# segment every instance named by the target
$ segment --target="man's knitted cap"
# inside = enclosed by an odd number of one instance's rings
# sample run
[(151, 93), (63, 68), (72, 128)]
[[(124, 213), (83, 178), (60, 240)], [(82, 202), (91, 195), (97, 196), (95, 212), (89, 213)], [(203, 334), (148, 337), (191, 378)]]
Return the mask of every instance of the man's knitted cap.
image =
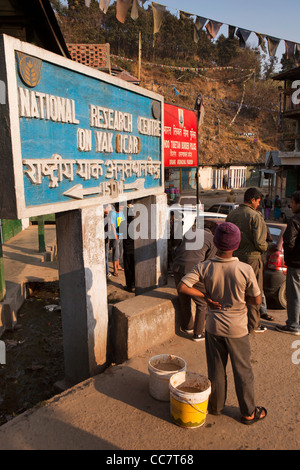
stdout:
[(228, 222), (224, 222), (219, 225), (216, 229), (214, 236), (214, 242), (216, 247), (221, 251), (235, 251), (239, 246), (241, 239), (241, 233), (239, 229), (235, 224)]

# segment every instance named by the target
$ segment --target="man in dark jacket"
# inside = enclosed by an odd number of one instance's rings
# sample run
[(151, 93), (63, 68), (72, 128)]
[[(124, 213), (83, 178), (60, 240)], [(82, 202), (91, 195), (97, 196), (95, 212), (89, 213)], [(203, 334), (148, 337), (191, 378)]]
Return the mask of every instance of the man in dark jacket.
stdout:
[(281, 326), (282, 325), (275, 326), (278, 331), (295, 335), (300, 335), (299, 312), (300, 314), (300, 191), (296, 191), (291, 198), (291, 208), (294, 215), (289, 219), (286, 230), (283, 237), (284, 259), (287, 267), (286, 286), (287, 308), (287, 314), (288, 318), (285, 325)]
[(132, 225), (134, 220), (134, 212), (133, 201), (128, 201), (126, 215), (127, 213), (126, 219), (121, 222), (120, 227), (120, 232), (123, 233), (123, 255), (124, 271), (126, 283), (126, 287), (124, 289), (132, 293), (135, 286), (135, 268), (134, 245), (134, 234)]
[[(267, 227), (261, 213), (257, 210), (262, 196), (260, 191), (256, 188), (248, 188), (244, 195), (244, 202), (235, 210), (231, 211), (226, 220), (238, 226), (241, 232), (241, 242), (239, 248), (234, 252), (234, 256), (238, 257), (240, 261), (244, 262), (252, 266), (255, 273), (256, 277), (261, 293), (263, 292), (263, 269), (262, 254), (267, 251), (268, 246), (267, 237)], [(248, 315), (249, 325), (248, 323), (249, 332), (264, 332), (266, 328), (260, 325), (260, 305), (248, 305)]]
[[(176, 250), (173, 262), (173, 270), (176, 287), (178, 286), (183, 276), (192, 270), (193, 267), (205, 260), (214, 257), (217, 250), (214, 244), (212, 232), (213, 228), (207, 229), (196, 228), (196, 223), (185, 235)], [(195, 321), (194, 321), (191, 308), (191, 297), (181, 293), (178, 293), (181, 317), (181, 329), (185, 332), (189, 333), (194, 332), (192, 339), (194, 341), (201, 341), (205, 339), (204, 331), (205, 319), (207, 308), (207, 304), (205, 299), (197, 298), (193, 298), (196, 305)], [(199, 288), (202, 286), (195, 286)]]

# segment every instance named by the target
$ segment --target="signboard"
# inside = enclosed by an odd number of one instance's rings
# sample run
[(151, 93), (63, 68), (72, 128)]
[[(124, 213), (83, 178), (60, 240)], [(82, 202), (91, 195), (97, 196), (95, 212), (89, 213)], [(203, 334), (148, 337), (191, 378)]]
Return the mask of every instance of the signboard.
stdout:
[(196, 112), (188, 109), (165, 103), (164, 106), (164, 161), (165, 167), (197, 167), (197, 116)]
[(7, 86), (7, 103), (1, 107), (1, 118), (8, 124), (0, 129), (0, 140), (3, 146), (0, 156), (1, 171), (0, 182), (0, 218), (20, 218), (70, 210), (107, 202), (118, 201), (122, 195), (133, 199), (163, 192), (163, 134), (163, 97), (154, 93), (26, 43), (3, 35), (0, 44), (1, 73), (0, 78)]

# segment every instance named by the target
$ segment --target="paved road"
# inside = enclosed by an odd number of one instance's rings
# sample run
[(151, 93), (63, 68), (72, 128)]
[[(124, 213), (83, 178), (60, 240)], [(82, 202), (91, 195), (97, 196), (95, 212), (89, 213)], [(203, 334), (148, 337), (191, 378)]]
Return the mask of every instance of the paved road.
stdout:
[[(147, 368), (149, 359), (156, 354), (175, 354), (185, 359), (189, 370), (195, 371), (206, 375), (205, 344), (193, 342), (181, 333), (170, 340), (153, 348), (121, 365), (115, 365), (102, 374), (90, 379), (59, 395), (41, 406), (29, 411), (0, 427), (0, 449), (100, 449), (114, 452), (120, 450), (145, 450), (176, 451), (230, 449), (289, 449), (298, 450), (300, 445), (299, 406), (300, 341), (295, 337), (277, 332), (274, 323), (264, 322), (269, 327), (268, 331), (262, 334), (251, 335), (252, 360), (255, 376), (257, 403), (266, 407), (268, 411), (268, 417), (262, 422), (249, 427), (241, 424), (230, 364), (228, 366), (228, 394), (226, 408), (221, 416), (207, 415), (205, 426), (192, 430), (184, 429), (177, 426), (171, 420), (169, 403), (158, 401), (151, 397), (148, 390), (149, 376)], [(286, 316), (285, 310), (270, 310), (278, 323), (284, 323)]]

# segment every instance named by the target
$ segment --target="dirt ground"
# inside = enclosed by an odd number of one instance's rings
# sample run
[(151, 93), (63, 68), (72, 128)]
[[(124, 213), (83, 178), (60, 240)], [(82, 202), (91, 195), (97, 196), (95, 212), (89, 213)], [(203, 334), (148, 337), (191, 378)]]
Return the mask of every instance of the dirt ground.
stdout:
[[(56, 382), (63, 380), (64, 375), (63, 337), (59, 293), (59, 281), (45, 284), (37, 283), (29, 285), (30, 297), (28, 297), (19, 311), (17, 325), (14, 330), (5, 332), (1, 339), (6, 345), (6, 366), (0, 366), (0, 426), (27, 410), (42, 403), (61, 391), (55, 386)], [(113, 304), (135, 295), (122, 290), (125, 284), (124, 275), (121, 271), (118, 278), (111, 278), (107, 285), (108, 295), (108, 303)]]
[(15, 416), (32, 407), (38, 403), (48, 399), (55, 394), (54, 383), (63, 377), (64, 372), (62, 339), (61, 316), (60, 309), (52, 310), (51, 305), (59, 306), (59, 290), (58, 283), (50, 283), (46, 285), (36, 285), (30, 297), (26, 300), (18, 313), (18, 322), (15, 330), (5, 332), (1, 339), (6, 343), (6, 365), (0, 369), (0, 380), (1, 384), (0, 399), (0, 421), (1, 425)]

